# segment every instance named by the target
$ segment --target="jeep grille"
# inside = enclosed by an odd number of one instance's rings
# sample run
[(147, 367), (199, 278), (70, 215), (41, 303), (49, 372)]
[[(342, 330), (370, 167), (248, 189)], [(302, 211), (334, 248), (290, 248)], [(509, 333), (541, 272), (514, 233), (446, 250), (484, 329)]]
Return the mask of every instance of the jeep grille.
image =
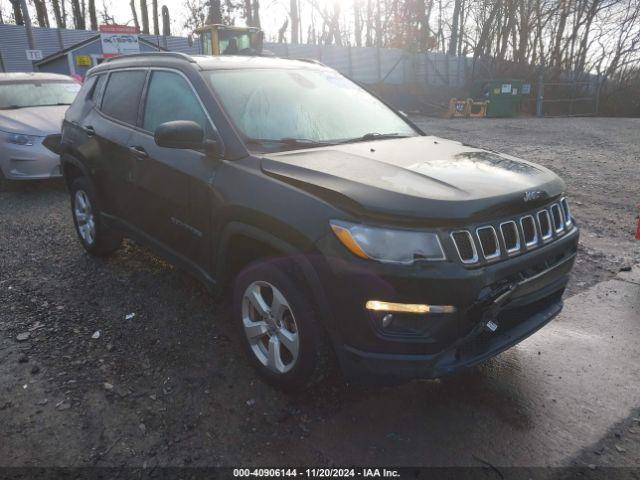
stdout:
[(562, 236), (571, 229), (573, 222), (566, 199), (562, 198), (560, 202), (550, 205), (539, 211), (530, 213), (514, 218), (505, 220), (495, 225), (491, 224), (479, 225), (474, 228), (457, 230), (450, 233), (450, 237), (453, 242), (462, 263), (469, 266), (502, 259), (521, 254)]

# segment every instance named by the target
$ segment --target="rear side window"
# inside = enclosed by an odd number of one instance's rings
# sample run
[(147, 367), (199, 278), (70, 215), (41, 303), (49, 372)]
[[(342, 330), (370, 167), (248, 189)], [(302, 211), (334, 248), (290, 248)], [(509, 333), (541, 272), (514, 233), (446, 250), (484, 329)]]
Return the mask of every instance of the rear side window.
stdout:
[(93, 90), (91, 98), (95, 105), (99, 106), (101, 97), (106, 83), (107, 75), (103, 74), (97, 77), (98, 79), (96, 84)]
[(149, 86), (144, 114), (143, 128), (150, 132), (155, 132), (156, 128), (163, 123), (178, 120), (190, 120), (199, 124), (208, 137), (211, 133), (211, 128), (206, 115), (196, 95), (187, 81), (179, 74), (163, 71), (154, 71), (152, 75)]
[(122, 71), (111, 73), (108, 80), (101, 105), (101, 110), (107, 115), (124, 122), (132, 125), (136, 125), (139, 101), (141, 97), (146, 76), (146, 71), (138, 70)]

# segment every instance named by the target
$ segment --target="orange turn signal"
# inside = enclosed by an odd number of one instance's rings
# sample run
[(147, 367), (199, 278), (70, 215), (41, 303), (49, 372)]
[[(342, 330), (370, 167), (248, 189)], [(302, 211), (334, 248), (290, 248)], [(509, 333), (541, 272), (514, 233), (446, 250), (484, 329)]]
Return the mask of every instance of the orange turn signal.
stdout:
[(359, 257), (366, 259), (370, 258), (362, 249), (354, 239), (348, 229), (345, 228), (338, 225), (332, 224), (331, 227), (333, 231), (338, 238), (345, 247), (354, 254)]

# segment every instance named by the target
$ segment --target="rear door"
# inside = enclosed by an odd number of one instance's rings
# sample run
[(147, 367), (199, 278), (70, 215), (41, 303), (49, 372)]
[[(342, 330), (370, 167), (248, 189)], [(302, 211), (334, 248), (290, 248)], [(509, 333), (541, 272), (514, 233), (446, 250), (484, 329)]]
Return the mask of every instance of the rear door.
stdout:
[(191, 263), (201, 266), (208, 265), (210, 251), (208, 247), (212, 206), (210, 184), (217, 162), (208, 159), (202, 151), (164, 148), (156, 145), (153, 134), (158, 126), (166, 122), (178, 120), (190, 120), (200, 124), (208, 137), (213, 138), (214, 128), (197, 94), (186, 76), (177, 70), (163, 69), (152, 69), (149, 77), (139, 130), (134, 133), (130, 140), (131, 150), (137, 152), (135, 183), (139, 198), (140, 223), (145, 233), (162, 243), (164, 247)]
[(103, 91), (99, 103), (99, 107), (93, 110), (86, 118), (82, 126), (87, 134), (96, 138), (95, 147), (99, 152), (95, 178), (105, 202), (105, 209), (109, 213), (135, 226), (136, 219), (134, 205), (135, 193), (133, 180), (135, 161), (130, 152), (130, 139), (137, 121), (141, 98), (148, 70), (144, 69), (113, 70), (105, 80), (104, 86), (98, 85)]

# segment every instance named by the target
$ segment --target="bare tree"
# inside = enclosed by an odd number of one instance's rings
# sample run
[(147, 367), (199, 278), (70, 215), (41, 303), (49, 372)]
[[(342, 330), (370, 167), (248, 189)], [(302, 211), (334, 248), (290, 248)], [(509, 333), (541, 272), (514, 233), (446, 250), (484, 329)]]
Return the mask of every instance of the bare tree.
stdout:
[(56, 26), (59, 28), (65, 28), (67, 23), (63, 20), (62, 13), (59, 0), (52, 0), (51, 3), (54, 16), (56, 22)]
[(142, 29), (142, 33), (145, 34), (149, 34), (149, 20), (147, 2), (146, 0), (140, 0), (140, 9)]
[(98, 29), (98, 24), (96, 8), (95, 4), (95, 0), (88, 0), (88, 5), (90, 24), (90, 29), (94, 31)]
[(136, 27), (139, 31), (140, 27), (137, 12), (135, 4), (135, 0), (130, 0), (130, 7), (135, 28)]
[(74, 28), (82, 30), (86, 29), (85, 18), (82, 13), (82, 9), (79, 0), (71, 0), (72, 12), (73, 20), (74, 24)]
[(21, 9), (20, 0), (10, 0), (13, 10), (13, 15), (14, 21), (16, 25), (24, 25), (24, 20)]
[(209, 0), (209, 10), (207, 20), (207, 24), (223, 24), (223, 19), (221, 5), (221, 0)]
[(291, 22), (291, 44), (299, 44), (299, 37), (300, 21), (298, 9), (298, 4), (297, 0), (290, 0), (290, 11), (289, 11)]
[(47, 9), (44, 0), (33, 0), (33, 4), (36, 11), (36, 16), (39, 26), (49, 28), (49, 21)]
[(170, 16), (168, 7), (165, 5), (163, 5), (161, 10), (162, 14), (162, 18), (163, 30), (162, 32), (163, 36), (171, 36)]
[(153, 26), (153, 32), (156, 36), (160, 34), (159, 25), (158, 0), (152, 0), (152, 4)]

